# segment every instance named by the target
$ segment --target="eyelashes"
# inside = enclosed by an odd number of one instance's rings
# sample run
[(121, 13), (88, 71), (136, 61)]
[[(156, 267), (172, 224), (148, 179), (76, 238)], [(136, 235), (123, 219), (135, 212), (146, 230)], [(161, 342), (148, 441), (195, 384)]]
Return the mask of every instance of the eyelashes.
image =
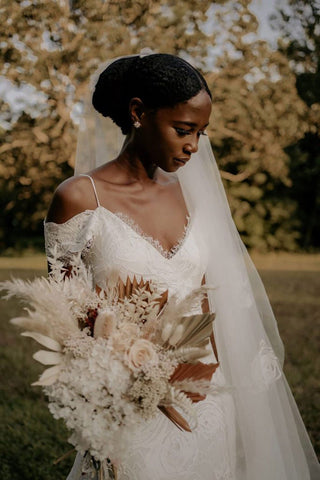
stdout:
[[(184, 136), (193, 134), (193, 130), (187, 130), (177, 127), (175, 127), (175, 129), (178, 135), (179, 136), (183, 137)], [(197, 135), (197, 136), (201, 136), (202, 135), (207, 136), (207, 134), (205, 130), (203, 131), (199, 131)]]

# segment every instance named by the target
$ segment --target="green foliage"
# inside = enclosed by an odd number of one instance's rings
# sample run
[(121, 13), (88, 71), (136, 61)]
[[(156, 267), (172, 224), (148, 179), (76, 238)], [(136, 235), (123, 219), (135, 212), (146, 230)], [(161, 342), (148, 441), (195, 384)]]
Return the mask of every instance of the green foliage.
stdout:
[[(0, 31), (0, 40), (3, 54), (0, 60), (0, 73), (18, 86), (28, 83), (46, 95), (37, 107), (41, 114), (24, 113), (9, 132), (0, 131), (0, 206), (4, 214), (1, 220), (0, 250), (16, 245), (23, 235), (24, 242), (42, 236), (42, 223), (55, 187), (64, 179), (72, 174), (76, 145), (76, 128), (70, 119), (70, 111), (81, 99), (88, 86), (89, 77), (103, 61), (121, 55), (139, 52), (145, 46), (155, 46), (156, 50), (180, 54), (183, 48), (201, 59), (205, 47), (210, 38), (200, 31), (199, 24), (206, 18), (207, 2), (186, 0), (179, 2), (154, 2), (149, 0), (106, 2), (100, 0), (80, 1), (63, 1), (47, 0), (45, 9), (37, 2), (13, 2), (6, 0), (1, 3), (0, 14), (6, 27)], [(4, 102), (0, 107), (0, 112), (10, 117), (10, 109)], [(183, 36), (188, 25), (191, 34)]]
[[(136, 53), (147, 46), (159, 51), (177, 54), (194, 60), (195, 65), (204, 71), (214, 96), (214, 106), (209, 133), (225, 185), (233, 215), (247, 245), (261, 249), (296, 249), (305, 231), (303, 216), (298, 212), (299, 198), (292, 194), (292, 178), (288, 146), (297, 144), (311, 126), (307, 106), (297, 95), (295, 75), (289, 66), (286, 50), (273, 51), (257, 37), (257, 20), (249, 10), (249, 0), (239, 0), (214, 2), (209, 9), (206, 1), (182, 0), (177, 3), (173, 0), (124, 0), (105, 2), (99, 0), (47, 1), (45, 10), (36, 2), (14, 2), (3, 0), (0, 11), (5, 27), (0, 33), (0, 40), (3, 52), (0, 62), (0, 73), (17, 85), (30, 84), (45, 95), (36, 107), (40, 112), (39, 116), (27, 110), (9, 130), (0, 132), (0, 207), (4, 213), (0, 225), (0, 250), (26, 243), (42, 237), (42, 225), (54, 188), (65, 178), (71, 175), (74, 162), (77, 129), (69, 115), (79, 103), (88, 85), (90, 75), (104, 60), (125, 54)], [(212, 48), (220, 52), (213, 65), (208, 62)], [(12, 115), (7, 104), (0, 105), (0, 114)], [(207, 17), (214, 14), (215, 21), (211, 27)], [(308, 245), (313, 244), (315, 236), (311, 234)], [(314, 118), (319, 114), (313, 110)]]
[[(233, 23), (226, 35), (236, 52), (231, 57), (223, 51), (218, 63), (219, 69), (208, 76), (214, 99), (211, 137), (213, 146), (225, 185), (233, 215), (238, 228), (247, 246), (262, 250), (273, 249), (293, 250), (297, 248), (297, 240), (299, 236), (299, 223), (294, 217), (296, 202), (287, 194), (292, 182), (289, 176), (289, 158), (284, 148), (302, 137), (307, 127), (304, 117), (306, 112), (305, 104), (298, 98), (295, 83), (295, 76), (291, 71), (287, 60), (281, 52), (271, 50), (269, 46), (255, 35), (257, 27), (256, 19), (249, 11), (245, 2), (237, 8), (237, 30)], [(253, 37), (248, 44), (248, 33)]]
[(290, 170), (289, 174), (292, 184), (289, 196), (297, 204), (296, 217), (300, 225), (300, 235), (299, 244), (305, 249), (320, 248), (320, 233), (318, 221), (320, 214), (320, 158), (319, 154), (320, 140), (320, 35), (319, 27), (320, 19), (320, 6), (318, 0), (290, 0), (287, 8), (280, 8), (277, 15), (273, 16), (273, 23), (282, 29), (283, 37), (279, 43), (279, 50), (288, 57), (292, 69), (295, 74), (298, 94), (305, 103), (306, 107), (305, 121), (307, 126), (303, 137), (287, 146), (286, 151), (290, 159)]
[(292, 181), (293, 187), (291, 191), (291, 198), (297, 203), (296, 216), (300, 223), (301, 239), (301, 244), (304, 249), (310, 249), (310, 247), (320, 247), (320, 227), (319, 223), (320, 211), (320, 136), (316, 133), (307, 132), (304, 137), (295, 144), (288, 147), (287, 150), (291, 160), (290, 167), (290, 174)]

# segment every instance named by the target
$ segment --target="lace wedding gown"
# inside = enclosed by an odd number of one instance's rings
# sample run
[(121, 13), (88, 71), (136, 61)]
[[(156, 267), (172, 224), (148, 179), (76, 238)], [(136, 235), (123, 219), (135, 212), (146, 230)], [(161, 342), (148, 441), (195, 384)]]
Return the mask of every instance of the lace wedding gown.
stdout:
[[(170, 251), (164, 250), (156, 240), (144, 234), (132, 220), (120, 213), (113, 213), (100, 205), (96, 195), (98, 205), (95, 210), (86, 210), (62, 224), (47, 222), (45, 226), (46, 252), (49, 257), (55, 248), (59, 250), (59, 256), (67, 261), (70, 256), (80, 252), (85, 262), (92, 268), (95, 283), (103, 288), (106, 282), (115, 282), (120, 278), (125, 282), (127, 277), (153, 281), (163, 291), (168, 289), (169, 295), (176, 294), (183, 299), (191, 290), (200, 286), (206, 267), (206, 256), (204, 250), (200, 249), (195, 240), (193, 218), (189, 218), (183, 236), (175, 247)], [(123, 462), (118, 467), (118, 480), (237, 480), (234, 473), (235, 443), (234, 413), (231, 396), (222, 388), (219, 392), (196, 404), (198, 424), (192, 433), (181, 431), (160, 412), (157, 417), (137, 427), (132, 435), (132, 440)], [(82, 459), (79, 453), (67, 480), (78, 480), (90, 477), (81, 475)], [(224, 380), (219, 367), (213, 376), (213, 383), (223, 387)], [(204, 361), (215, 362), (214, 354), (210, 353)], [(195, 306), (193, 313), (201, 313), (201, 304)]]

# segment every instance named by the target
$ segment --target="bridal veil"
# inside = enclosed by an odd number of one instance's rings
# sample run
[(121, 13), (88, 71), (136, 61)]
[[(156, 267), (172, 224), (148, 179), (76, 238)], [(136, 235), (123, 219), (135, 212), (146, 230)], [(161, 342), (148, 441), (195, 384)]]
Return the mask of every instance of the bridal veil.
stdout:
[[(206, 251), (208, 262), (205, 281), (214, 288), (209, 294), (209, 303), (212, 310), (216, 311), (215, 335), (220, 365), (233, 398), (236, 411), (237, 448), (234, 453), (237, 471), (237, 480), (315, 480), (320, 478), (319, 465), (307, 433), (282, 370), (284, 353), (275, 318), (261, 280), (234, 225), (217, 166), (208, 137), (202, 136), (199, 141), (199, 148), (185, 167), (181, 168), (175, 177), (180, 183), (189, 212), (195, 222), (199, 245)], [(84, 113), (80, 121), (75, 174), (84, 173), (116, 157), (121, 149), (124, 139), (118, 127), (109, 119), (105, 119), (92, 108), (90, 95), (85, 106)], [(94, 74), (91, 88), (95, 83), (99, 74), (111, 61)]]

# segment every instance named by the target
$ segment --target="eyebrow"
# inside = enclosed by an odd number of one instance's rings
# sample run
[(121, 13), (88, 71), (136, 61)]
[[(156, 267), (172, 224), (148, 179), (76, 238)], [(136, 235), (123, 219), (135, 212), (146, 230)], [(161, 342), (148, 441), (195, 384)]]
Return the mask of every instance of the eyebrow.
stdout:
[[(192, 122), (184, 121), (173, 121), (176, 123), (182, 124), (186, 125), (190, 127), (197, 127), (197, 124)], [(209, 124), (208, 122), (203, 128), (206, 128)]]

